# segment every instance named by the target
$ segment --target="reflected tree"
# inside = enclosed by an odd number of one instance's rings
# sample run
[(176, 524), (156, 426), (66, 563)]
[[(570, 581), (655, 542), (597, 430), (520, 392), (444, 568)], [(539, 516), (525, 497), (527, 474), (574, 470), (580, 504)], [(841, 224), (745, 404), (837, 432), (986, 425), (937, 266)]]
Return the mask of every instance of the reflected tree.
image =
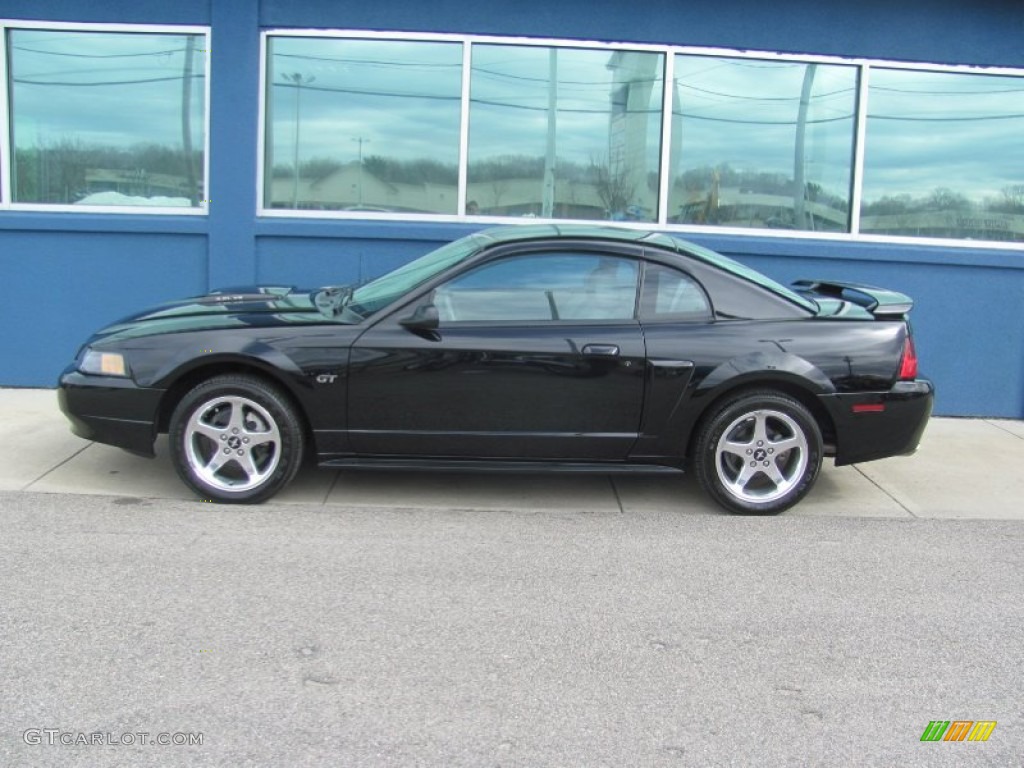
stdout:
[(597, 194), (611, 216), (625, 212), (633, 200), (636, 192), (636, 186), (635, 175), (625, 162), (613, 162), (610, 158), (600, 159), (592, 156), (589, 171)]

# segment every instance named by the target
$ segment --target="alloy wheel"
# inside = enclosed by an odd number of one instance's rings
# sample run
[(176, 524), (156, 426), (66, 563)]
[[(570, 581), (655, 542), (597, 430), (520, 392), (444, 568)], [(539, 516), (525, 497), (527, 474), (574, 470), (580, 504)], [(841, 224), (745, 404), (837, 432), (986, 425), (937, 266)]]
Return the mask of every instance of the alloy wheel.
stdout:
[(787, 495), (803, 479), (809, 458), (809, 447), (806, 435), (794, 418), (780, 410), (760, 409), (741, 415), (726, 427), (717, 443), (715, 455), (715, 467), (719, 480), (726, 491), (740, 501), (754, 504), (774, 501)]
[(226, 493), (240, 493), (259, 487), (274, 473), (282, 457), (282, 439), (280, 429), (268, 410), (253, 400), (239, 395), (218, 396), (203, 403), (193, 411), (186, 424), (183, 437), (185, 459), (196, 476), (211, 487)]

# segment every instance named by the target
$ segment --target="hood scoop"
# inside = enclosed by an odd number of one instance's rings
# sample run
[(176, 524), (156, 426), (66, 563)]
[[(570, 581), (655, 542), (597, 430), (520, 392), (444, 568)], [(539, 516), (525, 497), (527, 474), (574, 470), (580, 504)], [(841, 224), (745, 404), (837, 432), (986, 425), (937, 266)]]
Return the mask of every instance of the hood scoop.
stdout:
[(228, 304), (277, 301), (289, 295), (294, 289), (290, 286), (250, 286), (231, 287), (218, 289), (195, 300), (196, 304), (205, 305)]
[(223, 294), (211, 294), (200, 298), (195, 302), (202, 305), (228, 304), (235, 303), (258, 302), (268, 302), (277, 300), (278, 297), (270, 294), (262, 293), (225, 293)]

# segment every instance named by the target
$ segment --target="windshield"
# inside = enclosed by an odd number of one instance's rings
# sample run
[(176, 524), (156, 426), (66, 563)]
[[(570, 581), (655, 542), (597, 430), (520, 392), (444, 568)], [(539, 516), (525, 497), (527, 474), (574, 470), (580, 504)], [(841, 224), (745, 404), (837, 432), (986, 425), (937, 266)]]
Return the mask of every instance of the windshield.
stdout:
[(365, 317), (377, 311), (479, 250), (486, 240), (475, 236), (470, 236), (445, 245), (370, 282), (355, 291), (347, 308)]

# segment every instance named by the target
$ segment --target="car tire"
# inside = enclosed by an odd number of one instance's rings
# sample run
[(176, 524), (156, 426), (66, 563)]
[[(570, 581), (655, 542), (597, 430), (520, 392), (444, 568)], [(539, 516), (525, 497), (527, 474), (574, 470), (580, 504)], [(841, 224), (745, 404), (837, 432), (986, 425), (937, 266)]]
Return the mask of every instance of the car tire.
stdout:
[(221, 375), (203, 382), (187, 393), (174, 410), (169, 427), (170, 451), (175, 468), (181, 479), (203, 499), (226, 503), (259, 503), (273, 496), (291, 481), (301, 465), (304, 451), (304, 438), (301, 419), (286, 395), (264, 379), (248, 375)]
[(821, 466), (823, 453), (821, 432), (815, 419), (806, 407), (796, 399), (777, 391), (748, 391), (728, 400), (715, 408), (703, 422), (697, 436), (694, 466), (701, 485), (714, 501), (732, 513), (756, 515), (778, 514), (799, 502), (815, 483)]

